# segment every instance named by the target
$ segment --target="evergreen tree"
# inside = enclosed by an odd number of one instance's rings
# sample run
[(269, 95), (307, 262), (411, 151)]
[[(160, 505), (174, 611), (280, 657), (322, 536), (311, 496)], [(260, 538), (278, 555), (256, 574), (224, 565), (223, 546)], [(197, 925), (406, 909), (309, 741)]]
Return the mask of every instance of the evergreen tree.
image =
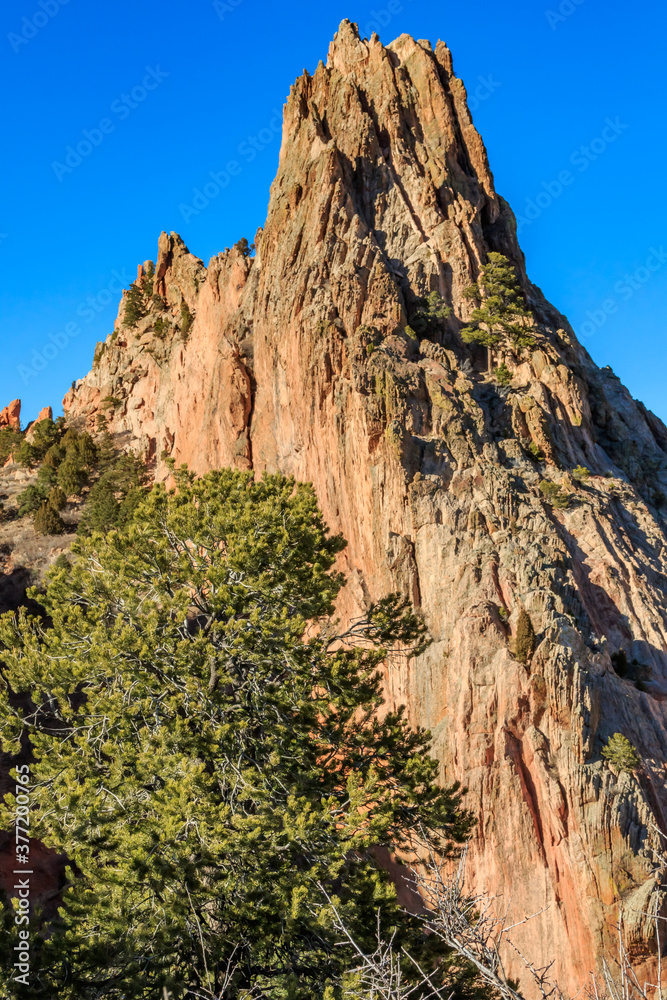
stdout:
[(67, 504), (67, 497), (64, 491), (58, 486), (54, 486), (49, 492), (47, 500), (48, 503), (54, 510), (59, 511), (64, 509)]
[(56, 509), (49, 502), (44, 502), (36, 512), (34, 520), (34, 528), (36, 533), (42, 535), (58, 535), (63, 533), (65, 529), (65, 525)]
[[(64, 891), (60, 916), (45, 935), (31, 936), (31, 996), (63, 1000), (154, 999), (166, 988), (176, 997), (219, 997), (226, 972), (232, 976), (225, 996), (307, 1000), (342, 997), (340, 983), (358, 959), (333, 930), (331, 908), (318, 886), (324, 886), (361, 946), (374, 949), (378, 908), (383, 933), (391, 934), (445, 979), (455, 997), (471, 996), (469, 969), (454, 973), (438, 940), (426, 938), (397, 904), (391, 883), (375, 862), (375, 849), (387, 846), (411, 856), (414, 835), (423, 827), (440, 832), (442, 851), (467, 836), (471, 820), (461, 809), (459, 788), (438, 788), (428, 733), (409, 729), (403, 711), (383, 711), (379, 667), (386, 657), (424, 648), (424, 626), (402, 599), (387, 597), (342, 633), (330, 615), (343, 578), (331, 569), (345, 542), (328, 534), (311, 487), (274, 475), (255, 483), (250, 474), (225, 469), (198, 479), (182, 470), (174, 492), (157, 485), (144, 497), (127, 529), (76, 540), (74, 565), (52, 571), (41, 599), (45, 617), (34, 619), (24, 610), (0, 618), (3, 666), (0, 676), (0, 739), (10, 753), (28, 736), (31, 747), (32, 834), (72, 860), (71, 882)], [(16, 940), (13, 911), (5, 910), (1, 947), (6, 985)], [(22, 711), (21, 691), (44, 700), (37, 713)]]
[(49, 490), (57, 484), (57, 470), (44, 462), (39, 469), (37, 477), (37, 487), (44, 492), (45, 497)]
[(417, 308), (410, 316), (410, 330), (420, 338), (424, 338), (442, 332), (443, 325), (442, 321), (451, 315), (453, 309), (445, 304), (438, 292), (433, 291), (426, 297), (417, 300)]
[(149, 299), (153, 297), (155, 268), (154, 262), (150, 259), (147, 263), (143, 285), (144, 294)]
[(248, 239), (244, 237), (238, 241), (234, 246), (244, 257), (249, 257), (254, 253), (255, 249), (255, 243), (249, 244)]
[(524, 664), (528, 664), (531, 660), (536, 647), (536, 637), (532, 622), (528, 614), (525, 609), (521, 609), (518, 619), (515, 642), (515, 655), (517, 660)]
[(26, 468), (34, 467), (38, 462), (40, 457), (37, 451), (27, 440), (23, 439), (21, 443), (14, 453), (15, 460), (21, 465)]
[(186, 302), (183, 302), (180, 309), (181, 325), (181, 336), (183, 341), (187, 340), (194, 318)]
[(116, 457), (114, 464), (109, 464), (98, 481), (91, 490), (85, 506), (78, 530), (80, 535), (88, 535), (96, 531), (106, 532), (112, 528), (125, 525), (131, 520), (136, 508), (144, 497), (148, 479), (144, 465), (139, 459), (131, 455), (123, 455), (119, 457), (114, 453)]
[(17, 496), (18, 513), (20, 517), (36, 513), (40, 508), (46, 499), (46, 490), (39, 484), (31, 484)]
[(601, 751), (602, 755), (616, 771), (631, 773), (637, 770), (640, 766), (642, 762), (641, 758), (634, 747), (626, 737), (618, 732), (610, 737), (606, 744)]
[(44, 419), (35, 425), (34, 432), (32, 436), (32, 445), (41, 460), (50, 448), (57, 443), (60, 436), (55, 423), (52, 419)]
[(87, 481), (87, 476), (85, 470), (74, 457), (67, 457), (58, 468), (57, 475), (57, 480), (58, 484), (67, 496), (74, 495), (79, 495)]
[(89, 433), (85, 432), (78, 435), (67, 447), (66, 457), (71, 458), (76, 463), (80, 465), (83, 470), (90, 471), (96, 465), (98, 458), (98, 449), (94, 441)]
[(0, 466), (4, 465), (10, 455), (15, 455), (23, 441), (23, 436), (21, 432), (9, 427), (0, 430)]
[(462, 329), (461, 334), (464, 343), (480, 343), (488, 348), (490, 372), (493, 359), (493, 348), (502, 342), (509, 343), (515, 349), (532, 346), (535, 338), (527, 331), (525, 320), (532, 320), (532, 314), (528, 309), (514, 269), (507, 258), (499, 253), (491, 252), (477, 283), (467, 288), (463, 294), (479, 303), (472, 315), (473, 323)]
[(78, 529), (78, 534), (85, 535), (94, 532), (107, 532), (119, 524), (119, 511), (120, 505), (117, 499), (112, 485), (107, 478), (103, 477), (92, 488), (84, 509)]

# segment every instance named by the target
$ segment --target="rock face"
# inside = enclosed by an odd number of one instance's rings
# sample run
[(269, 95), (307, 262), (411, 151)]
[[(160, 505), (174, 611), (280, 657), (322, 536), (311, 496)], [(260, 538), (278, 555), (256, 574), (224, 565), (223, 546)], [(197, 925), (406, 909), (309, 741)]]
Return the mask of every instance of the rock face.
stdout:
[[(511, 209), (497, 194), (481, 138), (475, 129), (447, 47), (402, 36), (386, 48), (344, 21), (316, 74), (298, 79), (287, 100), (279, 168), (254, 259), (239, 246), (202, 265), (175, 234), (161, 234), (154, 276), (146, 265), (138, 274), (150, 311), (132, 327), (126, 326), (127, 292), (112, 336), (97, 348), (93, 369), (64, 399), (69, 420), (94, 429), (102, 413), (114, 434), (152, 461), (157, 479), (167, 477), (166, 454), (200, 472), (221, 465), (282, 471), (314, 483), (328, 523), (350, 541), (343, 563), (348, 579), (342, 611), (349, 614), (389, 591), (401, 590), (422, 610), (434, 641), (422, 657), (386, 668), (389, 697), (407, 703), (412, 721), (431, 727), (443, 780), (462, 780), (478, 823), (471, 855), (471, 876), (478, 886), (503, 895), (515, 918), (549, 908), (516, 931), (515, 941), (538, 966), (553, 960), (562, 983), (576, 992), (609, 943), (620, 906), (633, 955), (652, 962), (652, 930), (642, 914), (655, 885), (646, 862), (657, 829), (667, 830), (667, 602), (666, 548), (667, 428), (632, 398), (610, 369), (598, 370), (563, 318), (527, 278)], [(462, 292), (477, 278), (490, 250), (501, 252), (513, 262), (535, 319), (533, 348), (500, 353), (513, 374), (512, 386), (502, 388), (486, 372), (486, 358), (464, 346), (458, 333), (474, 307)], [(405, 329), (421, 295), (436, 290), (452, 308), (452, 316), (421, 341)], [(617, 730), (628, 737), (645, 760), (640, 774), (615, 776), (599, 751)], [(531, 662), (520, 664), (512, 652), (520, 609), (526, 609), (538, 636)], [(550, 504), (539, 486), (544, 479), (560, 485), (568, 507)], [(615, 671), (610, 655), (625, 651), (625, 677)], [(584, 484), (571, 473), (579, 465), (593, 474)], [(511, 975), (522, 970), (510, 955)]]
[(53, 414), (51, 406), (47, 406), (40, 411), (37, 418), (31, 423), (27, 429), (25, 437), (28, 442), (32, 442), (37, 425), (44, 420), (53, 420)]
[(20, 399), (16, 399), (0, 411), (0, 429), (9, 427), (18, 430), (20, 429), (20, 421), (21, 403)]

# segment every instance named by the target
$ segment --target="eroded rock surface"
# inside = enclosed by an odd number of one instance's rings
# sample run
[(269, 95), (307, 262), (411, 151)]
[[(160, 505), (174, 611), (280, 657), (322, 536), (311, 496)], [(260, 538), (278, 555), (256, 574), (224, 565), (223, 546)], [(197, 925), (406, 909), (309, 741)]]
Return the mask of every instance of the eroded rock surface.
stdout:
[[(554, 959), (561, 982), (577, 991), (608, 943), (621, 905), (635, 954), (651, 960), (654, 937), (642, 912), (654, 887), (646, 859), (657, 828), (667, 830), (667, 576), (665, 572), (666, 427), (632, 398), (609, 369), (598, 370), (567, 323), (527, 278), (511, 209), (496, 193), (483, 143), (470, 118), (463, 83), (454, 76), (449, 49), (403, 35), (390, 45), (360, 39), (355, 26), (343, 21), (325, 64), (296, 82), (287, 101), (279, 168), (254, 259), (237, 247), (202, 264), (175, 234), (161, 235), (149, 313), (132, 328), (124, 326), (125, 296), (114, 333), (96, 352), (93, 370), (64, 399), (69, 420), (94, 429), (101, 412), (116, 436), (153, 462), (157, 479), (167, 478), (166, 455), (199, 472), (222, 465), (282, 471), (314, 483), (328, 523), (350, 541), (342, 565), (349, 577), (342, 610), (349, 614), (390, 590), (402, 590), (422, 609), (434, 641), (423, 657), (387, 668), (390, 697), (407, 703), (413, 721), (431, 727), (444, 781), (462, 780), (478, 820), (470, 871), (477, 884), (511, 901), (514, 917), (549, 908), (514, 936), (538, 966)], [(464, 346), (458, 333), (474, 307), (464, 295), (492, 249), (514, 262), (535, 319), (533, 348), (499, 354), (514, 374), (505, 389), (486, 374), (486, 358)], [(419, 342), (405, 330), (418, 297), (437, 290), (454, 311), (438, 330)], [(619, 730), (631, 740), (646, 762), (641, 775), (617, 777), (599, 755), (606, 739)], [(538, 644), (530, 664), (520, 664), (511, 653), (520, 608), (530, 613)], [(570, 502), (560, 509), (548, 503), (539, 487), (544, 479), (559, 484)], [(609, 655), (624, 649), (630, 664), (624, 678), (616, 674)], [(592, 472), (584, 484), (571, 475), (578, 465)], [(185, 334), (183, 305), (195, 321)]]
[(20, 399), (16, 399), (6, 406), (0, 412), (0, 429), (5, 428), (11, 428), (16, 430), (20, 429), (20, 421), (21, 403)]

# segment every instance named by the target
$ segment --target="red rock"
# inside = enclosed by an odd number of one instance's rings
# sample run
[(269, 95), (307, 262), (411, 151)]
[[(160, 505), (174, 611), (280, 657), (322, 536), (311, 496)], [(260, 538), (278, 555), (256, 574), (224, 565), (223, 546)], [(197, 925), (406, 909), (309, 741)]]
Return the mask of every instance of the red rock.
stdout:
[(27, 441), (31, 442), (34, 436), (35, 429), (38, 424), (45, 419), (52, 420), (53, 418), (53, 414), (51, 406), (45, 406), (40, 412), (37, 418), (28, 426), (25, 437)]
[(16, 399), (0, 411), (0, 430), (4, 427), (11, 427), (18, 430), (20, 429), (20, 421), (21, 403), (20, 399)]
[[(295, 82), (287, 102), (278, 172), (254, 260), (233, 249), (203, 265), (175, 234), (161, 234), (154, 287), (168, 302), (165, 314), (155, 305), (132, 337), (108, 338), (93, 370), (63, 400), (68, 417), (94, 430), (105, 396), (121, 401), (107, 415), (109, 426), (155, 462), (156, 479), (167, 478), (164, 453), (200, 472), (223, 465), (284, 472), (314, 483), (326, 520), (350, 541), (340, 565), (349, 579), (339, 611), (348, 616), (383, 594), (400, 589), (421, 608), (434, 642), (420, 658), (387, 665), (388, 698), (406, 704), (412, 721), (430, 727), (443, 781), (461, 780), (478, 823), (470, 856), (471, 880), (512, 904), (512, 917), (545, 911), (515, 931), (516, 944), (540, 967), (552, 961), (563, 986), (576, 994), (613, 940), (620, 905), (635, 954), (651, 955), (654, 932), (643, 913), (653, 885), (645, 855), (667, 815), (667, 703), (667, 619), (664, 596), (666, 525), (654, 502), (667, 492), (667, 428), (635, 402), (611, 372), (597, 369), (565, 320), (528, 279), (511, 209), (497, 196), (484, 145), (474, 126), (448, 50), (403, 35), (387, 47), (343, 21), (325, 64)], [(474, 307), (464, 294), (492, 249), (513, 261), (536, 319), (534, 349), (506, 353), (515, 378), (509, 394), (496, 390), (458, 335)], [(453, 317), (421, 344), (404, 333), (416, 296), (437, 290), (452, 307)], [(616, 779), (599, 754), (604, 741), (617, 730), (628, 736), (648, 764), (646, 780)], [(597, 477), (567, 510), (552, 510), (539, 491), (541, 479), (570, 482), (564, 472), (581, 463)], [(539, 643), (528, 668), (513, 659), (510, 641), (522, 605), (530, 614)], [(608, 652), (621, 648), (644, 663), (652, 676), (645, 693), (614, 673)], [(183, 301), (195, 318), (185, 343), (176, 330)], [(520, 960), (509, 954), (507, 974), (524, 976)], [(153, 331), (157, 317), (173, 324), (161, 340)], [(528, 446), (545, 455), (539, 465)]]

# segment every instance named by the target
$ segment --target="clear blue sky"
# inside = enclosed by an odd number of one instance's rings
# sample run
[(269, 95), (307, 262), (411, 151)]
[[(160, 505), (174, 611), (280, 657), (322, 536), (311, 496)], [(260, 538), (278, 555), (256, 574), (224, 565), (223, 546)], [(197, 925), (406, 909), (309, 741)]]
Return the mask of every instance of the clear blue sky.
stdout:
[[(17, 0), (2, 7), (0, 36), (3, 146), (0, 223), (0, 312), (3, 347), (0, 405), (20, 395), (26, 422), (48, 403), (57, 411), (70, 382), (90, 370), (95, 342), (110, 333), (119, 302), (118, 282), (134, 278), (137, 263), (155, 256), (160, 230), (176, 230), (203, 261), (263, 224), (280, 144), (275, 117), (302, 67), (314, 71), (341, 19), (348, 17), (387, 42), (404, 31), (433, 42), (442, 37), (453, 51), (456, 70), (474, 97), (474, 118), (487, 145), (498, 190), (521, 216), (532, 201), (521, 235), (531, 278), (570, 319), (598, 364), (611, 364), (635, 395), (667, 420), (664, 385), (667, 368), (666, 308), (667, 302), (666, 93), (664, 47), (667, 13), (663, 0), (539, 0), (434, 2), (430, 0), (267, 3), (263, 0), (153, 0), (98, 3), (82, 0)], [(198, 216), (182, 210), (215, 171), (221, 171), (231, 158), (244, 168)], [(85, 155), (79, 164), (66, 150), (82, 142)], [(559, 194), (559, 173), (569, 178)]]

